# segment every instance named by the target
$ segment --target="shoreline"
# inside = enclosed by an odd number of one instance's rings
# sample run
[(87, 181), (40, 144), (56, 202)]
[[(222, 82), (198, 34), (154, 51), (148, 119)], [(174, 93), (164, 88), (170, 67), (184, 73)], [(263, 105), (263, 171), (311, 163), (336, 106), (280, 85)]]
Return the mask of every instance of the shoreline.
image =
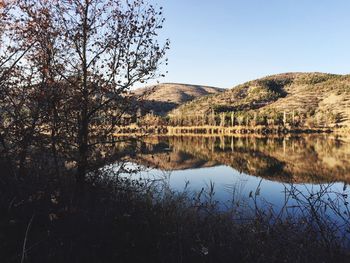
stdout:
[(269, 126), (256, 126), (252, 127), (246, 126), (235, 126), (231, 127), (213, 126), (167, 126), (163, 125), (157, 126), (140, 127), (136, 125), (129, 125), (131, 126), (118, 127), (113, 135), (117, 137), (122, 136), (135, 136), (154, 135), (177, 136), (189, 135), (202, 136), (216, 136), (245, 135), (249, 134), (254, 135), (260, 135), (264, 136), (271, 135), (303, 134), (340, 134), (338, 135), (350, 134), (350, 129), (346, 128), (316, 127), (318, 128), (302, 127)]

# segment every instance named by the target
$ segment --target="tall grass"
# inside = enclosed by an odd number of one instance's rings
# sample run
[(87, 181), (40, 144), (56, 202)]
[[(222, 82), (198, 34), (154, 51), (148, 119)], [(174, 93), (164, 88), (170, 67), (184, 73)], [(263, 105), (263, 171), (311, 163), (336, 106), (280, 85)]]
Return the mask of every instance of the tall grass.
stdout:
[[(233, 200), (232, 205), (223, 210), (215, 198), (215, 185), (211, 183), (196, 194), (187, 188), (180, 192), (173, 191), (166, 181), (138, 180), (123, 177), (114, 169), (102, 169), (89, 175), (88, 183), (78, 188), (72, 177), (68, 175), (56, 181), (47, 174), (32, 174), (20, 181), (9, 182), (5, 185), (2, 179), (1, 184), (0, 205), (0, 255), (3, 262), (346, 262), (348, 255), (348, 232), (344, 231), (349, 229), (348, 214), (343, 214), (343, 202), (347, 202), (347, 197), (341, 193), (331, 193), (329, 188), (325, 187), (316, 193), (305, 194), (292, 185), (285, 185), (286, 200), (293, 199), (293, 206), (288, 202), (279, 212), (261, 199), (258, 188), (251, 193), (249, 203), (242, 200)], [(342, 222), (329, 216), (328, 209), (341, 216)]]

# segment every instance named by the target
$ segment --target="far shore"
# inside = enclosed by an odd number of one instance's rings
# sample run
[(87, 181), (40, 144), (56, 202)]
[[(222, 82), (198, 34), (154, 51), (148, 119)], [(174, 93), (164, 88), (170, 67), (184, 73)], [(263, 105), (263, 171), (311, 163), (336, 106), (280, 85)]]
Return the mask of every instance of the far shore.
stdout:
[(299, 127), (277, 126), (235, 126), (231, 127), (213, 126), (167, 126), (163, 125), (155, 126), (146, 126), (142, 127), (135, 125), (128, 125), (130, 126), (118, 127), (113, 136), (133, 136), (156, 135), (181, 136), (183, 135), (214, 136), (226, 136), (243, 134), (262, 135), (262, 136), (269, 135), (301, 134), (328, 134), (332, 133), (337, 134), (350, 134), (350, 129), (347, 127)]

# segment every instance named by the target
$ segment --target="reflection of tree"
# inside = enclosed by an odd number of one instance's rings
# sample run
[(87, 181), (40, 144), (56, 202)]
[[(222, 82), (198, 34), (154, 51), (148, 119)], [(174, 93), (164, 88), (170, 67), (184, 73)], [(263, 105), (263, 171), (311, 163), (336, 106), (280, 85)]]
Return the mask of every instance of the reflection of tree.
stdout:
[(227, 165), (239, 171), (252, 175), (279, 181), (290, 182), (290, 181), (299, 183), (304, 182), (349, 181), (348, 172), (350, 169), (350, 164), (349, 160), (350, 154), (347, 144), (337, 139), (328, 139), (324, 136), (282, 137), (265, 137), (261, 138), (249, 136), (241, 137), (207, 137), (200, 136), (196, 137), (162, 137), (155, 140), (148, 140), (147, 144), (153, 145), (153, 151), (143, 152), (143, 155), (138, 154), (139, 161), (145, 162), (154, 167), (158, 166), (164, 169), (183, 169), (210, 166), (221, 164)]

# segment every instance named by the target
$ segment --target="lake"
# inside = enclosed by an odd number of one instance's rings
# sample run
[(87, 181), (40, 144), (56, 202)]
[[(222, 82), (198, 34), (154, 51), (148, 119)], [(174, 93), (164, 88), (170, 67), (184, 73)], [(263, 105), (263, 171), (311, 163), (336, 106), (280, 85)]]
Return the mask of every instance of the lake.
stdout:
[[(225, 209), (233, 205), (238, 201), (245, 200), (247, 204), (258, 201), (260, 205), (271, 208), (278, 213), (281, 209), (300, 210), (300, 206), (317, 206), (317, 213), (326, 213), (332, 216), (344, 216), (343, 220), (349, 220), (348, 200), (348, 185), (350, 181), (350, 138), (328, 134), (314, 135), (303, 135), (269, 136), (268, 137), (251, 135), (247, 136), (217, 137), (204, 136), (146, 137), (141, 140), (132, 140), (119, 145), (119, 151), (124, 154), (128, 167), (134, 167), (136, 163), (142, 169), (133, 175), (133, 178), (153, 179), (166, 184), (175, 191), (180, 192), (184, 190), (197, 193), (210, 191), (210, 187), (214, 186), (214, 199), (220, 202), (220, 208)], [(328, 212), (334, 208), (338, 211)]]

